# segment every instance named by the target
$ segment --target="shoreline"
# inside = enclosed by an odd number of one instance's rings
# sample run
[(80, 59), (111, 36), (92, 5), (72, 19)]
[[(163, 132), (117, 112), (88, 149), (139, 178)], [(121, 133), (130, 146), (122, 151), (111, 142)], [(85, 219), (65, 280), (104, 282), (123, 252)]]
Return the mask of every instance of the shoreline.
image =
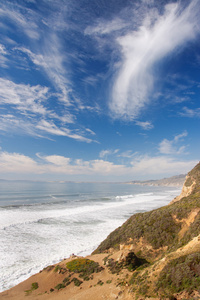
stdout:
[[(83, 256), (87, 255), (87, 256), (94, 251), (104, 238), (106, 238), (112, 230), (116, 229), (118, 226), (122, 226), (120, 224), (113, 227), (113, 228), (108, 231), (107, 235), (103, 238), (97, 243), (89, 249), (87, 249), (89, 247), (85, 247), (86, 249), (80, 251), (74, 251), (73, 250), (67, 253), (65, 251), (65, 254), (59, 256), (61, 257), (56, 260), (51, 260), (53, 261), (48, 260), (45, 264), (42, 265), (37, 267), (37, 268), (34, 267), (30, 268), (34, 270), (32, 271), (27, 273), (21, 280), (17, 282), (15, 281), (12, 285), (12, 287), (16, 285), (16, 284), (20, 284), (20, 283), (28, 278), (38, 272), (43, 268), (49, 265), (50, 264), (56, 263), (60, 263), (63, 259), (63, 257), (70, 256), (71, 253), (73, 252), (77, 255), (79, 256), (79, 255)], [(177, 195), (179, 192), (180, 188), (175, 187), (177, 188), (175, 188)], [(152, 205), (150, 200), (149, 204), (151, 207), (149, 207), (149, 210), (153, 209), (152, 208)], [(158, 207), (156, 203), (156, 208), (157, 208), (163, 205), (161, 202)], [(11, 286), (7, 287), (2, 291), (2, 292), (10, 288)], [(171, 198), (170, 196), (170, 199), (167, 200), (167, 204), (170, 202)], [(126, 221), (128, 217), (126, 217), (123, 222), (125, 222)], [(115, 203), (118, 205), (121, 203), (119, 202)], [(172, 191), (170, 187), (169, 192), (171, 192)], [(83, 244), (87, 246), (87, 242)], [(157, 197), (154, 194), (153, 198)], [(133, 213), (133, 214), (137, 213), (137, 211)], [(131, 212), (130, 217), (132, 214)], [(174, 189), (173, 192), (174, 194)]]

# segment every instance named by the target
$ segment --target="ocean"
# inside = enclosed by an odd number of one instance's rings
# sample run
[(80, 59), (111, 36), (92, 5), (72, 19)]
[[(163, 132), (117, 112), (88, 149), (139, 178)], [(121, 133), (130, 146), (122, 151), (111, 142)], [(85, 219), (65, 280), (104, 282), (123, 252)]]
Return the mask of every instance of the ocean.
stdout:
[(120, 226), (133, 214), (140, 212), (148, 211), (168, 204), (172, 199), (180, 193), (180, 188), (158, 187), (111, 183), (57, 183), (10, 181), (0, 181), (0, 266), (1, 271), (0, 284), (0, 291), (4, 291), (21, 282), (51, 264), (57, 263), (72, 254), (79, 255), (88, 255), (106, 238), (111, 231)]

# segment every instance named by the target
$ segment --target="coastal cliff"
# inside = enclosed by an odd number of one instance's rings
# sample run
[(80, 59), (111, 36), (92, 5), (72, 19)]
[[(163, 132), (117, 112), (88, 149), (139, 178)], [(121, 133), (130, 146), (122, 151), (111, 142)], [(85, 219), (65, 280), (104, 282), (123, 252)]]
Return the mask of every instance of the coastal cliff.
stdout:
[(168, 205), (152, 211), (133, 215), (125, 223), (110, 234), (91, 255), (85, 258), (73, 256), (55, 265), (48, 267), (17, 286), (0, 294), (0, 299), (36, 299), (40, 300), (47, 299), (93, 300), (104, 299), (167, 299), (171, 300), (190, 299), (200, 299), (200, 162), (186, 177), (181, 194)]

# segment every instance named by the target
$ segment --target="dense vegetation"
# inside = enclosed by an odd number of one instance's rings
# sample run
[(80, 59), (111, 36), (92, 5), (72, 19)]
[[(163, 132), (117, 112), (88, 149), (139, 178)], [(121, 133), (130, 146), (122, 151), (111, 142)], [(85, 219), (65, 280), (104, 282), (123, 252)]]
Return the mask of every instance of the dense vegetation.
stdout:
[(161, 272), (157, 284), (157, 288), (162, 294), (171, 293), (176, 293), (180, 292), (184, 290), (190, 293), (194, 290), (200, 291), (200, 253), (193, 253), (188, 255), (182, 256), (169, 262), (164, 268)]
[(156, 249), (161, 247), (170, 245), (177, 241), (177, 234), (181, 227), (180, 223), (176, 222), (169, 211), (168, 207), (164, 207), (164, 208), (145, 213), (141, 213), (134, 215), (130, 218), (120, 227), (110, 234), (106, 240), (102, 242), (95, 252), (103, 252), (110, 248), (119, 248), (119, 244), (126, 244), (127, 241), (140, 239), (142, 237), (150, 244)]

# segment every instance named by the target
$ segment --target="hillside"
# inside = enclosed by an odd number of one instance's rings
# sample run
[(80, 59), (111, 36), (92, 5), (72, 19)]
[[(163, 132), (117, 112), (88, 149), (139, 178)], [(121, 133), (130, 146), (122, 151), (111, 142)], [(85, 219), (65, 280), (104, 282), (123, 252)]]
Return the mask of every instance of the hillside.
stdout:
[(168, 205), (149, 212), (136, 214), (129, 218), (125, 223), (110, 234), (99, 246), (92, 255), (85, 258), (81, 257), (71, 257), (56, 265), (50, 266), (17, 286), (0, 294), (0, 299), (36, 299), (40, 300), (47, 299), (93, 300), (108, 299), (164, 299), (175, 300), (186, 299), (195, 300), (200, 299), (200, 162), (193, 170), (189, 172), (186, 178), (181, 195)]

